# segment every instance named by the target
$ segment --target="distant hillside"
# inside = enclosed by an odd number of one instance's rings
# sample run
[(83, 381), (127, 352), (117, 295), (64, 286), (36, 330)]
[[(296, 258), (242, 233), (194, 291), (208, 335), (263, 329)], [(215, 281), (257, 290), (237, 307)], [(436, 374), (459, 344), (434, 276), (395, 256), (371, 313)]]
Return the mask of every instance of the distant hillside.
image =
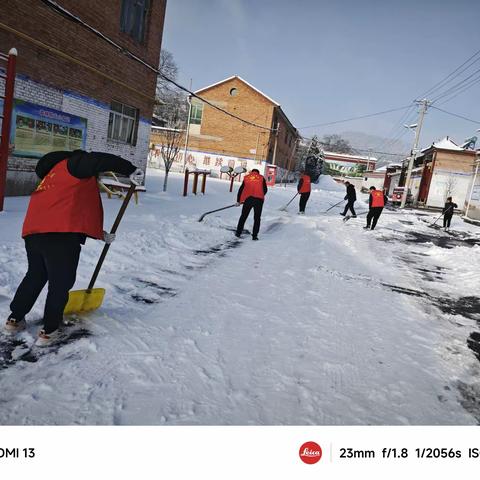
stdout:
[[(368, 155), (368, 150), (372, 149), (372, 156), (378, 159), (377, 167), (393, 162), (398, 162), (404, 159), (406, 154), (410, 152), (411, 147), (412, 146), (402, 140), (399, 140), (393, 143), (391, 140), (378, 136), (366, 134), (361, 132), (349, 131), (338, 134), (348, 141), (358, 154)], [(378, 152), (384, 152), (383, 154)]]

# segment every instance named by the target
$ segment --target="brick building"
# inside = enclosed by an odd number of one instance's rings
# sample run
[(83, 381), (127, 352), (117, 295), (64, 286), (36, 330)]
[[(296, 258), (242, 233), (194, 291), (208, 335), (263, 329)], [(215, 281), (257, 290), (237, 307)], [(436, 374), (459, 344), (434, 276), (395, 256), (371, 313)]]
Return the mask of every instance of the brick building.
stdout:
[[(474, 164), (476, 157), (475, 151), (458, 145), (447, 137), (422, 150), (417, 155), (413, 166), (409, 189), (412, 196), (412, 201), (420, 206), (439, 208), (443, 206), (447, 197), (452, 196), (455, 203), (459, 204), (459, 209), (464, 209), (467, 201), (474, 172)], [(404, 186), (408, 164), (407, 158), (399, 175), (399, 185)]]
[[(104, 151), (120, 155), (141, 167), (145, 167), (149, 146), (150, 128), (155, 94), (156, 74), (111, 46), (79, 23), (73, 22), (43, 2), (32, 0), (10, 0), (0, 10), (0, 51), (7, 52), (12, 46), (18, 50), (17, 70), (11, 140), (16, 145), (8, 163), (7, 194), (29, 194), (37, 181), (33, 171), (39, 157), (51, 150), (70, 150), (76, 148)], [(111, 0), (105, 3), (94, 0), (56, 0), (58, 4), (89, 25), (151, 65), (158, 66), (166, 4), (166, 0)]]
[[(190, 99), (191, 104), (186, 165), (190, 168), (210, 169), (213, 175), (219, 175), (220, 167), (228, 165), (234, 167), (243, 166), (248, 169), (257, 168), (264, 174), (271, 177), (274, 169), (278, 181), (286, 170), (294, 168), (294, 156), (297, 140), (301, 137), (282, 110), (279, 104), (238, 76), (233, 76), (195, 92), (215, 105), (235, 115), (265, 128), (261, 128), (243, 123), (233, 118), (195, 98)], [(183, 148), (173, 169), (183, 169), (184, 155)], [(152, 144), (161, 143), (161, 135), (154, 131), (152, 135)], [(278, 134), (271, 130), (278, 128)]]

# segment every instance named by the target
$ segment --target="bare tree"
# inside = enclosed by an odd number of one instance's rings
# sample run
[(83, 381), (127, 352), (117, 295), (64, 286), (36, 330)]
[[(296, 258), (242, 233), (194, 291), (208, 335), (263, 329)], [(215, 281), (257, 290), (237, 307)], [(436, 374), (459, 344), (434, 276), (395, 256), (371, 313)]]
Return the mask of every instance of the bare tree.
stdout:
[[(172, 80), (176, 81), (178, 73), (178, 68), (171, 52), (162, 49), (160, 54), (159, 65), (159, 69), (162, 75), (167, 77)], [(163, 77), (160, 74), (157, 78), (156, 92), (156, 96), (158, 99), (162, 99), (177, 88), (174, 85)]]
[(332, 134), (330, 135), (324, 135), (322, 141), (320, 142), (322, 146), (323, 150), (333, 152), (340, 153), (349, 154), (353, 152), (352, 148), (349, 142), (337, 134)]
[(445, 198), (447, 198), (453, 196), (453, 194), (457, 185), (457, 179), (452, 175), (448, 175), (450, 176), (446, 179), (445, 186)]
[[(187, 108), (186, 94), (180, 90), (173, 84), (160, 75), (157, 78), (156, 93), (154, 109), (154, 115), (158, 124), (165, 126), (171, 123), (171, 119), (172, 107), (179, 110), (181, 116), (187, 117), (188, 106)], [(177, 80), (178, 68), (172, 54), (166, 50), (161, 50), (159, 65), (159, 69), (161, 73), (170, 79)]]
[(185, 120), (184, 109), (180, 107), (178, 100), (174, 100), (172, 103), (166, 104), (164, 110), (166, 123), (165, 128), (162, 133), (162, 141), (160, 150), (165, 169), (165, 176), (164, 180), (163, 191), (167, 191), (168, 176), (173, 163), (177, 158), (184, 139), (185, 131)]

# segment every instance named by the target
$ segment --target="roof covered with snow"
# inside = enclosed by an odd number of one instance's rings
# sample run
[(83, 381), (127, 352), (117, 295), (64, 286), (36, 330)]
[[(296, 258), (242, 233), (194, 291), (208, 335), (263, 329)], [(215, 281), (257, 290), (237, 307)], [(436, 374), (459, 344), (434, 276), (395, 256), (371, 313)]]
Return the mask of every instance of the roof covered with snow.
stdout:
[(464, 151), (465, 149), (459, 146), (454, 142), (453, 142), (448, 136), (438, 141), (434, 142), (428, 147), (421, 150), (423, 152), (427, 151), (428, 150), (433, 147), (438, 149), (451, 150), (460, 151)]
[(369, 156), (371, 157), (365, 156), (355, 155), (340, 153), (325, 151), (324, 150), (324, 155), (327, 156), (336, 157), (355, 160), (363, 160), (367, 161), (376, 162), (378, 159), (375, 157)]

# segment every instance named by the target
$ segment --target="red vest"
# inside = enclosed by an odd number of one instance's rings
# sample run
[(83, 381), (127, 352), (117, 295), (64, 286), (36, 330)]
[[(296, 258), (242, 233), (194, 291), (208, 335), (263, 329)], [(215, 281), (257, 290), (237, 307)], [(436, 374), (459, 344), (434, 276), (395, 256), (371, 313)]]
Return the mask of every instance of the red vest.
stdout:
[(301, 177), (303, 181), (302, 186), (299, 191), (299, 193), (307, 193), (311, 192), (311, 179), (309, 175), (304, 175)]
[(370, 192), (372, 197), (371, 207), (384, 207), (385, 202), (384, 199), (384, 195), (382, 191), (378, 190), (374, 190)]
[(44, 178), (31, 197), (26, 216), (23, 224), (22, 237), (33, 234), (57, 232), (81, 233), (93, 238), (103, 239), (103, 210), (97, 181), (95, 177), (80, 179), (73, 176), (68, 172), (66, 159), (57, 164)]
[(256, 173), (251, 173), (244, 177), (244, 187), (240, 199), (240, 203), (244, 203), (248, 197), (254, 197), (259, 199), (264, 200), (265, 195), (263, 189), (264, 177)]

